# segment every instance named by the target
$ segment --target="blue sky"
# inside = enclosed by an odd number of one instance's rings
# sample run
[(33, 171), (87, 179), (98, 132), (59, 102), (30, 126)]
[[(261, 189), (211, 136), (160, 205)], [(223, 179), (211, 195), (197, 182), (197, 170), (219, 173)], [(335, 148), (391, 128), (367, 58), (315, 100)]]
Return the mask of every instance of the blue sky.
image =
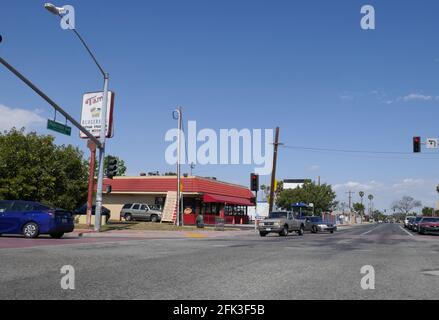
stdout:
[[(164, 161), (166, 131), (176, 125), (170, 112), (178, 105), (183, 106), (186, 120), (196, 120), (199, 128), (281, 128), (281, 141), (287, 145), (323, 148), (411, 152), (411, 138), (416, 134), (425, 138), (439, 136), (437, 122), (439, 98), (439, 44), (437, 40), (439, 3), (435, 1), (365, 1), (349, 0), (327, 1), (191, 0), (155, 1), (94, 1), (74, 0), (56, 5), (70, 4), (76, 8), (76, 24), (111, 77), (110, 88), (116, 92), (115, 136), (108, 144), (108, 151), (125, 159), (131, 176), (142, 172), (175, 170)], [(61, 29), (56, 18), (43, 9), (43, 1), (2, 1), (0, 8), (0, 32), (3, 37), (0, 53), (79, 120), (82, 93), (102, 88), (102, 77), (72, 33)], [(438, 199), (435, 189), (439, 172), (439, 151), (426, 151), (421, 155), (381, 155), (317, 152), (280, 148), (278, 178), (317, 178), (334, 185), (341, 201), (347, 201), (346, 190), (361, 191), (374, 194), (376, 208), (389, 208), (392, 201), (406, 195), (411, 195), (432, 207)], [(51, 108), (3, 67), (0, 76), (0, 130), (22, 124), (46, 134), (45, 119), (54, 117)], [(197, 166), (193, 173), (247, 185), (254, 166)], [(375, 6), (377, 30), (365, 31), (360, 28), (360, 8), (367, 3)], [(86, 143), (78, 138), (78, 132), (74, 128), (72, 137), (57, 136), (56, 143), (71, 143), (85, 149)]]

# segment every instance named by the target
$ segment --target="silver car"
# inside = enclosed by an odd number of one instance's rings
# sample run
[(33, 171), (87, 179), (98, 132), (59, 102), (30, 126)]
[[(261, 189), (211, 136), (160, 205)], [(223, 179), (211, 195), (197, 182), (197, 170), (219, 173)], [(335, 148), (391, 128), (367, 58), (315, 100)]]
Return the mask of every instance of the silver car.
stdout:
[(139, 220), (146, 221), (157, 222), (161, 221), (162, 213), (159, 208), (155, 206), (142, 203), (132, 203), (128, 204), (125, 204), (122, 209), (119, 216), (127, 221), (134, 221)]

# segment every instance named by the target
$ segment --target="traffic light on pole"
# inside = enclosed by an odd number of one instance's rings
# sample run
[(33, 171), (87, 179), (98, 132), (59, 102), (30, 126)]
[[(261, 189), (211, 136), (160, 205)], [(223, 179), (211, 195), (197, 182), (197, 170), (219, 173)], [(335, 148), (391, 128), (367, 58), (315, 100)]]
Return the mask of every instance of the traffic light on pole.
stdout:
[(115, 176), (117, 175), (117, 171), (118, 169), (117, 164), (118, 162), (116, 158), (112, 157), (108, 157), (108, 161), (106, 170), (106, 174), (107, 178), (111, 179)]
[(251, 185), (251, 191), (259, 191), (259, 175), (252, 173), (251, 176), (250, 187)]
[(413, 152), (416, 153), (420, 153), (421, 151), (421, 137), (414, 137), (413, 140)]

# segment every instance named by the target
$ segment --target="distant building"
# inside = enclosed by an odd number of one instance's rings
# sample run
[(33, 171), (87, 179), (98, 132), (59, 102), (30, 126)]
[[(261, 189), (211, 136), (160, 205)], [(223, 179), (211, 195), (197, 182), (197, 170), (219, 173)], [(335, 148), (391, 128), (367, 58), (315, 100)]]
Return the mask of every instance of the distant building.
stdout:
[(309, 179), (287, 179), (283, 180), (283, 188), (284, 190), (295, 189), (303, 186), (305, 182), (311, 182), (311, 180)]

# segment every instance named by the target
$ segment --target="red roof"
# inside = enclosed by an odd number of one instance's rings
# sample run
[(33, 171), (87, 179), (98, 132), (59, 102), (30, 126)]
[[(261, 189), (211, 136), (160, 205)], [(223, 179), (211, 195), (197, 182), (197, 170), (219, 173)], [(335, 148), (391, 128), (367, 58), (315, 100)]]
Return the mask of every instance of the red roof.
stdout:
[[(104, 179), (104, 186), (111, 185), (114, 193), (120, 192), (129, 193), (150, 192), (165, 193), (169, 191), (176, 191), (177, 177), (135, 177), (131, 178), (127, 177), (117, 177), (112, 180), (110, 179)], [(246, 187), (205, 178), (197, 177), (182, 177), (181, 180), (183, 187), (183, 193), (193, 193), (221, 195), (247, 199), (252, 199), (255, 195)]]

